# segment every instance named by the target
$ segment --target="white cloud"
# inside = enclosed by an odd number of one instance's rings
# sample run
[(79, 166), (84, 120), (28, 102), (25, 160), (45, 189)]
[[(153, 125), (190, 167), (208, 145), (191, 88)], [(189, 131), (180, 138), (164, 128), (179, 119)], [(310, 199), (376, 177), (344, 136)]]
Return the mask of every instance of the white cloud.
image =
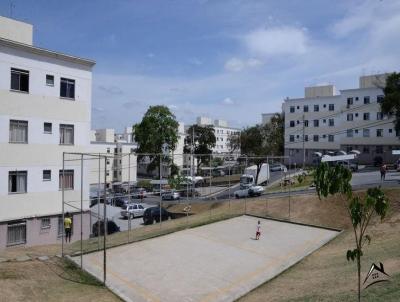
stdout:
[(232, 72), (236, 72), (241, 71), (247, 68), (255, 68), (263, 65), (263, 62), (255, 58), (251, 58), (246, 60), (239, 59), (234, 57), (225, 62), (225, 70)]
[(307, 49), (308, 40), (305, 30), (292, 27), (285, 26), (283, 27), (276, 27), (261, 29), (257, 29), (244, 36), (243, 41), (248, 50), (253, 54), (265, 56), (286, 55), (296, 55), (305, 53)]
[(223, 99), (222, 104), (227, 105), (234, 105), (235, 103), (231, 98), (227, 97), (228, 98)]
[(230, 58), (225, 64), (225, 68), (227, 71), (231, 71), (235, 72), (243, 70), (244, 66), (245, 68), (245, 63), (241, 60), (237, 58)]

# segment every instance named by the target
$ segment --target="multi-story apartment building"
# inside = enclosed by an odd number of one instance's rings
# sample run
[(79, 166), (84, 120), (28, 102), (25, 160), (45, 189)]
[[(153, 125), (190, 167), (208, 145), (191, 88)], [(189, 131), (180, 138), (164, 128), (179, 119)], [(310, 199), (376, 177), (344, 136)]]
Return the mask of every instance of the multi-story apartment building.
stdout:
[[(212, 125), (214, 129), (216, 138), (216, 144), (212, 151), (216, 154), (226, 153), (230, 153), (230, 149), (229, 144), (230, 136), (235, 135), (239, 135), (240, 131), (238, 128), (230, 127), (226, 121), (218, 119), (214, 120), (214, 123), (209, 117), (197, 117), (196, 124), (201, 126)], [(240, 150), (235, 150), (235, 153), (240, 154)]]
[(342, 150), (348, 152), (352, 150), (357, 150), (361, 153), (358, 157), (359, 163), (371, 164), (377, 161), (391, 162), (395, 160), (392, 154), (392, 148), (398, 148), (400, 143), (398, 135), (394, 128), (393, 119), (380, 113), (380, 103), (383, 98), (383, 88), (387, 74), (360, 77), (359, 88), (342, 90), (338, 93), (333, 85), (313, 87), (305, 87), (305, 98), (284, 99), (283, 110), (285, 117), (285, 155), (290, 156), (293, 163), (302, 164), (304, 159), (305, 163), (312, 163), (316, 151), (324, 154), (330, 151), (337, 151)]
[[(129, 140), (129, 135), (125, 136), (124, 134), (115, 134), (115, 129), (98, 129), (96, 130), (92, 130), (92, 135), (91, 139), (90, 152), (95, 156), (96, 154), (107, 157), (106, 159), (100, 157), (100, 163), (97, 160), (92, 161), (91, 166), (89, 183), (92, 185), (100, 183), (104, 185), (104, 171), (106, 171), (106, 184), (109, 189), (124, 186), (136, 184), (137, 168), (137, 157), (135, 153), (137, 147), (136, 143), (129, 142), (122, 137), (127, 137)], [(106, 166), (104, 169), (104, 160)], [(98, 167), (100, 165), (100, 172)]]
[[(62, 232), (62, 186), (65, 190), (65, 200), (79, 202), (83, 190), (83, 215), (88, 215), (89, 184), (87, 179), (80, 176), (81, 161), (67, 163), (63, 172), (63, 152), (87, 152), (90, 142), (92, 69), (94, 61), (33, 46), (33, 27), (29, 24), (6, 18), (0, 16), (0, 195), (0, 248), (18, 244), (32, 245), (54, 243), (60, 240)], [(80, 215), (76, 208), (66, 206), (65, 210), (73, 213), (73, 240), (80, 238)], [(83, 237), (88, 238), (90, 226), (85, 224), (83, 228)], [(90, 219), (84, 219), (85, 223)]]

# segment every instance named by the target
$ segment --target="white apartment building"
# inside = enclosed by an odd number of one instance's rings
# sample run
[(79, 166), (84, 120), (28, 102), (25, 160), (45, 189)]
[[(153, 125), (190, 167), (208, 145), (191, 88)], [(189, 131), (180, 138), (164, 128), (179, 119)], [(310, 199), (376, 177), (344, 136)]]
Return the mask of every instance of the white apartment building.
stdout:
[[(215, 131), (216, 140), (216, 144), (212, 151), (216, 154), (230, 153), (229, 142), (231, 135), (237, 135), (241, 133), (239, 128), (230, 127), (227, 122), (223, 120), (217, 119), (212, 122), (211, 118), (205, 117), (197, 117), (196, 124), (201, 126), (212, 125)], [(235, 150), (235, 153), (240, 154), (240, 150)]]
[[(84, 194), (83, 207), (84, 215), (88, 215), (89, 203), (88, 204), (89, 186), (88, 180), (80, 175), (80, 162), (68, 162), (63, 172), (63, 152), (87, 152), (90, 142), (92, 72), (94, 61), (73, 56), (33, 46), (33, 26), (16, 20), (0, 17), (0, 194), (0, 249), (17, 244), (31, 245), (55, 243), (61, 240), (62, 229), (62, 185), (65, 189), (65, 200), (80, 202), (81, 188)], [(80, 238), (80, 215), (76, 208), (66, 206), (65, 210), (73, 213), (73, 240)], [(85, 224), (83, 228), (83, 237), (88, 238), (90, 226)], [(84, 219), (85, 223), (90, 219)]]
[(358, 158), (358, 162), (364, 164), (372, 164), (376, 161), (382, 160), (389, 163), (395, 160), (392, 154), (392, 148), (398, 148), (400, 143), (398, 135), (394, 128), (393, 119), (383, 115), (380, 111), (380, 103), (383, 98), (383, 92), (381, 88), (384, 84), (387, 74), (361, 76), (359, 88), (341, 90), (337, 93), (335, 87), (331, 85), (305, 88), (305, 98), (284, 99), (283, 110), (285, 117), (285, 155), (291, 157), (292, 163), (303, 164), (303, 158), (308, 165), (313, 162), (315, 152), (326, 153), (330, 151), (337, 151), (342, 150), (348, 152), (352, 150), (357, 150), (361, 152)]
[[(127, 133), (115, 134), (115, 129), (97, 129), (92, 131), (92, 138), (90, 146), (90, 153), (96, 154), (107, 157), (107, 159), (101, 158), (100, 161), (96, 160), (91, 161), (89, 184), (93, 185), (97, 185), (100, 183), (103, 189), (104, 181), (104, 170), (106, 174), (106, 185), (109, 189), (129, 184), (134, 185), (137, 179), (137, 158), (135, 151), (137, 147), (136, 143), (129, 142), (121, 138), (126, 137), (129, 139), (129, 135), (124, 135)], [(100, 173), (99, 170), (99, 163), (100, 165)]]

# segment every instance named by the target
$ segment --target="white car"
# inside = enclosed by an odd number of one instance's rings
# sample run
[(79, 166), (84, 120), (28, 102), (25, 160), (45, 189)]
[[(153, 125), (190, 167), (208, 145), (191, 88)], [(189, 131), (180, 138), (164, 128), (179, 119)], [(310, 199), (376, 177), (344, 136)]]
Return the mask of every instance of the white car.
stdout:
[(125, 208), (125, 209), (120, 212), (122, 217), (125, 218), (129, 218), (129, 217), (133, 218), (138, 217), (142, 217), (144, 213), (145, 209), (142, 204), (132, 203), (134, 204), (128, 204)]
[(250, 197), (259, 196), (264, 192), (264, 188), (261, 186), (252, 186), (249, 188), (242, 188), (234, 192), (234, 196), (237, 198)]
[(180, 195), (179, 192), (174, 191), (170, 191), (170, 192), (163, 193), (162, 196), (162, 200), (178, 200), (180, 199)]

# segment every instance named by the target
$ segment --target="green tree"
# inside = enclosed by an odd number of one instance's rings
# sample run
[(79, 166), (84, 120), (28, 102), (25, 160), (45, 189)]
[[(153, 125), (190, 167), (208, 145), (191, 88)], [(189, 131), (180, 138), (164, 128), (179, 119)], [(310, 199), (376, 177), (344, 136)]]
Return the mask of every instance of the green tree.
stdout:
[(180, 190), (185, 181), (185, 177), (182, 176), (178, 174), (177, 175), (169, 177), (168, 179), (168, 183), (171, 188), (171, 189)]
[(213, 125), (204, 125), (206, 126), (198, 125), (193, 125), (188, 128), (186, 137), (185, 138), (184, 153), (191, 154), (193, 146), (193, 152), (197, 160), (197, 168), (204, 164), (209, 164), (209, 160), (210, 156), (206, 156), (212, 154), (212, 148), (214, 148), (216, 143), (215, 131)]
[[(171, 151), (175, 149), (178, 141), (178, 128), (179, 124), (176, 120), (175, 115), (165, 106), (159, 105), (157, 106), (150, 106), (143, 118), (141, 122), (133, 126), (133, 133), (138, 146), (137, 152), (139, 153), (138, 158), (139, 161), (143, 160), (147, 157), (150, 161), (150, 164), (148, 165), (147, 170), (149, 172), (159, 168), (160, 164), (160, 158), (159, 154), (163, 153), (163, 147), (167, 147)], [(171, 161), (170, 156), (165, 156), (162, 163), (170, 163)], [(161, 172), (159, 169), (159, 176)]]
[(277, 113), (271, 118), (270, 122), (264, 125), (263, 134), (264, 132), (266, 142), (268, 145), (270, 154), (275, 156), (284, 155), (284, 115)]
[(388, 200), (383, 191), (379, 188), (369, 188), (364, 196), (353, 194), (350, 182), (352, 177), (351, 171), (347, 168), (340, 165), (334, 166), (330, 166), (326, 163), (321, 163), (314, 172), (314, 181), (316, 185), (316, 190), (320, 199), (329, 195), (338, 195), (344, 204), (350, 218), (354, 234), (355, 248), (347, 251), (346, 257), (348, 261), (356, 261), (357, 265), (358, 287), (358, 301), (361, 301), (361, 258), (363, 255), (363, 248), (365, 244), (371, 242), (371, 237), (366, 232), (368, 225), (375, 214), (383, 220), (388, 210)]
[(384, 96), (383, 102), (381, 104), (381, 109), (382, 113), (390, 115), (394, 115), (395, 119), (394, 123), (396, 131), (400, 131), (400, 73), (391, 73), (387, 78), (385, 87), (383, 88)]

